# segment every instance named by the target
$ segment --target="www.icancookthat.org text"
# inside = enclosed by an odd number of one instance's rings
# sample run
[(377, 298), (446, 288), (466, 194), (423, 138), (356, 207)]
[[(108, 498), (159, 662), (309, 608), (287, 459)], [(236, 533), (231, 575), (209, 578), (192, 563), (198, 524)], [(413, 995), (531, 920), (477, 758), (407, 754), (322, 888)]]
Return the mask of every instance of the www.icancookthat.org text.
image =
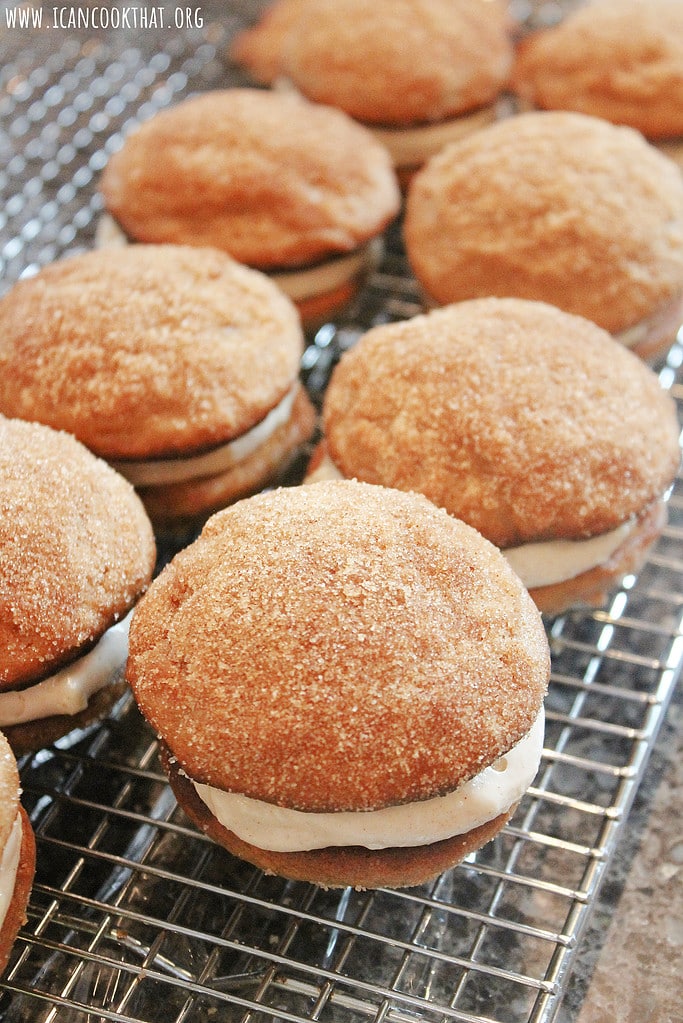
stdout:
[(5, 27), (9, 29), (40, 29), (47, 28), (72, 30), (79, 29), (131, 29), (135, 30), (177, 28), (202, 28), (204, 21), (201, 8), (187, 5), (171, 7), (146, 5), (81, 6), (75, 5), (57, 5), (49, 7), (39, 7), (28, 4), (19, 4), (5, 8)]

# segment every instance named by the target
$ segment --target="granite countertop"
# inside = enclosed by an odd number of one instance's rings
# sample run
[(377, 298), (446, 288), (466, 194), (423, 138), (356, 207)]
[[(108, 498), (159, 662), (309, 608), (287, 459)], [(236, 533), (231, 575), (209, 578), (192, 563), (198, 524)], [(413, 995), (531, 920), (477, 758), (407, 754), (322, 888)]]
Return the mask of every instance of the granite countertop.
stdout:
[(555, 1023), (680, 1023), (683, 1019), (683, 984), (680, 977), (683, 960), (683, 686), (679, 683), (651, 756), (646, 772), (614, 853), (614, 857), (591, 914), (587, 929), (581, 937), (574, 968)]

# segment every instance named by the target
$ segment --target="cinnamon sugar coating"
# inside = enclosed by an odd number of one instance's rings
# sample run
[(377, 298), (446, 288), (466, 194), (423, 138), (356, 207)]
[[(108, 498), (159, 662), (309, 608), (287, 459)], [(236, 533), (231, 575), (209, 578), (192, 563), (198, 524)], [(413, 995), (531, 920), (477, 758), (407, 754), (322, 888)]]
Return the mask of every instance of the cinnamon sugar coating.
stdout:
[(520, 97), (538, 107), (579, 111), (638, 129), (651, 139), (683, 136), (683, 4), (677, 0), (600, 0), (575, 9), (557, 25), (531, 34), (520, 44), (512, 78), (513, 87)]
[(395, 126), (441, 120), (488, 104), (497, 98), (507, 81), (514, 55), (506, 5), (497, 1), (484, 4), (479, 0), (372, 0), (322, 0), (292, 4), (290, 0), (280, 0), (255, 28), (237, 38), (232, 54), (260, 77), (276, 72), (290, 79), (303, 94), (315, 101), (339, 107), (362, 122)]
[(399, 210), (399, 192), (389, 155), (367, 130), (338, 110), (310, 103), (299, 96), (256, 89), (231, 89), (206, 92), (162, 111), (133, 131), (106, 165), (100, 185), (107, 208), (131, 237), (139, 241), (211, 245), (226, 251), (241, 262), (262, 269), (297, 266), (353, 250), (382, 231)]
[(594, 324), (545, 304), (519, 299), (488, 298), (460, 303), (405, 321), (372, 328), (339, 362), (326, 393), (322, 417), (329, 456), (344, 476), (422, 493), (452, 514), (470, 523), (500, 548), (545, 539), (580, 539), (609, 531), (658, 500), (674, 478), (680, 460), (676, 406), (650, 368)]
[(149, 245), (90, 252), (53, 263), (29, 279), (18, 282), (0, 302), (0, 411), (9, 416), (37, 420), (70, 432), (104, 458), (147, 458), (190, 453), (228, 441), (254, 427), (284, 396), (296, 380), (304, 341), (299, 318), (291, 302), (263, 275), (239, 265), (225, 254), (209, 248)]
[(70, 436), (41, 425), (0, 417), (0, 651), (0, 690), (47, 675), (93, 643), (132, 606), (150, 581), (156, 556), (153, 532), (142, 505), (129, 483)]
[(405, 229), (406, 246), (413, 269), (428, 294), (440, 304), (489, 295), (512, 296), (546, 301), (588, 318), (614, 333), (637, 324), (683, 293), (683, 178), (678, 167), (635, 132), (583, 114), (567, 112), (530, 112), (497, 123), (446, 147), (415, 176), (408, 196)]
[(541, 707), (549, 672), (548, 646), (539, 613), (500, 553), (478, 534), (421, 497), (349, 480), (277, 490), (245, 500), (210, 518), (198, 540), (180, 553), (155, 581), (133, 616), (127, 675), (141, 710), (164, 740), (179, 766), (195, 781), (303, 811), (366, 810), (446, 793), (496, 760), (529, 730)]

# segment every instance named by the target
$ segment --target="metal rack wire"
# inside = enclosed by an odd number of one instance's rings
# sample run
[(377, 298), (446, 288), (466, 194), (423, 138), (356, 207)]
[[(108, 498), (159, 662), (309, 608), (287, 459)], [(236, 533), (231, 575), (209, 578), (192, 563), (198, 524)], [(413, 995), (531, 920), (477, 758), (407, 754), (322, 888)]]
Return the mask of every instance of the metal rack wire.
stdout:
[[(396, 1023), (548, 1023), (555, 1016), (581, 936), (679, 675), (683, 653), (683, 478), (671, 492), (669, 525), (639, 577), (629, 579), (602, 611), (571, 614), (546, 622), (554, 659), (542, 769), (509, 825), (490, 845), (429, 885), (407, 891), (330, 891), (267, 876), (230, 856), (196, 831), (178, 809), (158, 764), (156, 742), (128, 694), (103, 724), (21, 759), (23, 793), (38, 839), (38, 868), (27, 920), (0, 985), (0, 1021), (111, 1021), (131, 1023), (258, 1020)], [(250, 14), (247, 5), (233, 4), (191, 31), (135, 36), (0, 29), (4, 57), (0, 96), (0, 276), (2, 288), (58, 256), (90, 246), (100, 208), (96, 176), (131, 124), (187, 93), (235, 81), (222, 56), (229, 33)], [(395, 228), (388, 233), (386, 258), (345, 320), (320, 330), (305, 353), (302, 371), (313, 397), (319, 400), (334, 361), (370, 324), (412, 315), (421, 307)], [(675, 344), (661, 370), (662, 381), (681, 403), (683, 350)]]

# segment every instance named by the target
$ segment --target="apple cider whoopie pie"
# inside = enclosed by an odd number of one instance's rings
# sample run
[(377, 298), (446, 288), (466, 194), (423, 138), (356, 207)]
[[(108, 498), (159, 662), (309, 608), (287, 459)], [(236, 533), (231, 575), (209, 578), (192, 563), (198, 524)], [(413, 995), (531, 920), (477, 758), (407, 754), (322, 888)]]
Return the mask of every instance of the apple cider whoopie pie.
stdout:
[(103, 716), (121, 695), (131, 610), (150, 582), (157, 554), (152, 527), (133, 486), (71, 436), (40, 424), (0, 418), (0, 704), (0, 727), (16, 752), (39, 748)]
[(512, 76), (512, 86), (523, 103), (541, 109), (579, 111), (635, 128), (683, 166), (683, 4), (676, 0), (595, 0), (570, 11), (558, 24), (530, 33), (519, 46)]
[(308, 102), (299, 96), (259, 89), (237, 88), (206, 92), (165, 109), (132, 131), (104, 169), (100, 187), (110, 219), (102, 222), (99, 238), (101, 245), (112, 240), (112, 219), (119, 228), (118, 241), (215, 246), (244, 264), (268, 273), (296, 303), (305, 326), (315, 324), (350, 301), (379, 257), (382, 231), (397, 213), (401, 199), (388, 152), (371, 134), (341, 111)]
[(30, 894), (35, 870), (35, 839), (29, 819), (20, 802), (20, 782), (14, 755), (4, 735), (0, 731), (0, 975), (4, 971), (18, 931), (26, 919), (26, 908)]
[(543, 741), (543, 701), (549, 674), (548, 645), (539, 612), (501, 554), (472, 528), (452, 518), (421, 496), (352, 481), (336, 481), (270, 491), (248, 498), (211, 517), (196, 542), (180, 551), (154, 582), (134, 615), (127, 675), (142, 712), (162, 739), (166, 771), (180, 804), (199, 827), (234, 854), (270, 872), (327, 886), (411, 886), (433, 877), (485, 843), (500, 830), (537, 772)]
[(306, 478), (353, 477), (372, 483), (421, 492), (448, 512), (472, 525), (502, 550), (542, 611), (556, 614), (575, 604), (599, 604), (624, 575), (638, 570), (667, 520), (665, 496), (674, 479), (680, 459), (676, 406), (650, 367), (592, 322), (536, 301), (490, 298), (461, 302), (403, 322), (374, 327), (341, 357), (325, 395), (323, 410), (324, 439), (314, 455)]
[(368, 127), (389, 150), (401, 181), (405, 184), (417, 167), (444, 145), (497, 119), (497, 103), (505, 89), (513, 62), (512, 22), (505, 3), (493, 0), (484, 4), (479, 0), (376, 0), (371, 4), (358, 0), (282, 0), (266, 10), (261, 22), (237, 35), (232, 45), (231, 56), (259, 81), (281, 79), (312, 101), (337, 107)]
[(264, 275), (240, 265), (224, 253), (208, 248), (148, 245), (89, 252), (54, 263), (31, 278), (18, 282), (0, 302), (0, 413), (40, 421), (73, 434), (95, 453), (111, 463), (135, 485), (157, 529), (164, 531), (202, 520), (211, 512), (275, 479), (290, 463), (314, 428), (314, 411), (298, 377), (304, 342), (299, 316), (290, 300)]
[(683, 176), (677, 166), (635, 131), (582, 113), (533, 111), (499, 122), (441, 150), (414, 178), (407, 200), (404, 236), (409, 259), (429, 301), (442, 305), (482, 296), (515, 297), (544, 301), (596, 322), (643, 358), (653, 358), (671, 345), (683, 320)]

